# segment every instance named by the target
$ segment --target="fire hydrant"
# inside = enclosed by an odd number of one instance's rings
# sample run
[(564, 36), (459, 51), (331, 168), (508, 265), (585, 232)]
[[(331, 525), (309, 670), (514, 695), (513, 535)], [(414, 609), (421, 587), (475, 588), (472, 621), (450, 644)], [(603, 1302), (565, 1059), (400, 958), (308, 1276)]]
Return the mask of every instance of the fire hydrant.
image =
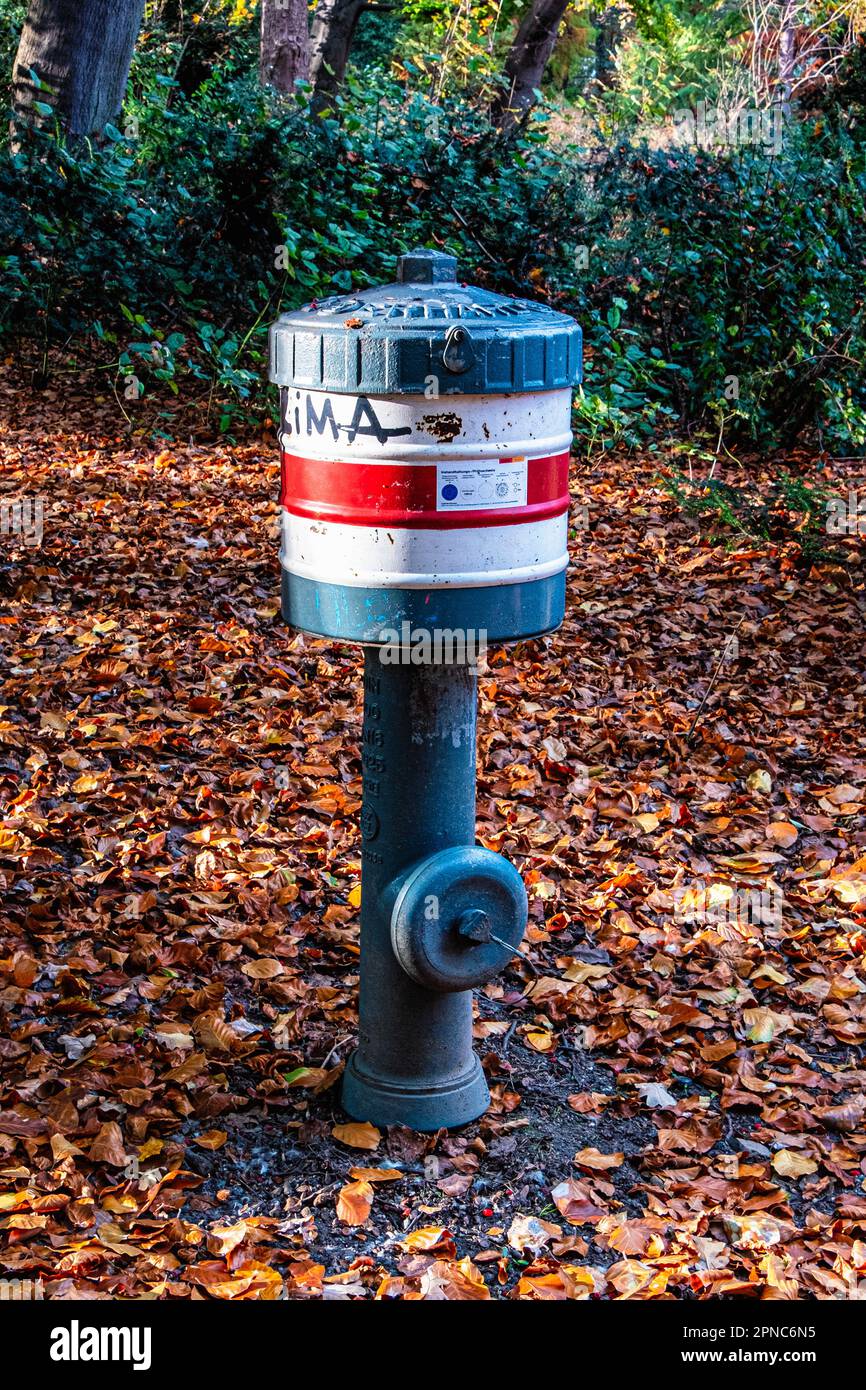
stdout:
[(271, 330), (271, 379), (281, 387), (282, 609), (286, 622), (311, 633), (364, 644), (364, 672), (360, 1038), (344, 1076), (343, 1103), (350, 1116), (380, 1124), (402, 1123), (422, 1132), (461, 1125), (481, 1115), (490, 1103), (486, 1079), (472, 1048), (472, 991), (499, 973), (520, 946), (527, 919), (526, 892), (517, 870), (503, 858), (475, 844), (477, 666), (486, 646), (552, 631), (564, 617), (571, 392), (582, 373), (582, 331), (572, 319), (545, 306), (457, 283), (455, 258), (423, 248), (398, 258), (397, 283), (320, 301), (281, 317)]

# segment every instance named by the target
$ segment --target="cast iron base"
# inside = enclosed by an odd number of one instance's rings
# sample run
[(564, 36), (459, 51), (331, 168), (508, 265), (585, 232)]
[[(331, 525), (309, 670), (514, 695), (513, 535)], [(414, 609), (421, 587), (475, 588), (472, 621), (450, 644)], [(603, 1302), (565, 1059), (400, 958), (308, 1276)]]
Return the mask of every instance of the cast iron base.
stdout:
[(343, 1107), (352, 1118), (383, 1126), (402, 1124), (420, 1132), (432, 1132), (441, 1128), (456, 1128), (480, 1117), (488, 1108), (490, 1101), (488, 1086), (478, 1058), (473, 1056), (471, 1069), (462, 1077), (437, 1086), (418, 1088), (361, 1073), (356, 1067), (357, 1051), (348, 1062), (343, 1080), (342, 1099)]

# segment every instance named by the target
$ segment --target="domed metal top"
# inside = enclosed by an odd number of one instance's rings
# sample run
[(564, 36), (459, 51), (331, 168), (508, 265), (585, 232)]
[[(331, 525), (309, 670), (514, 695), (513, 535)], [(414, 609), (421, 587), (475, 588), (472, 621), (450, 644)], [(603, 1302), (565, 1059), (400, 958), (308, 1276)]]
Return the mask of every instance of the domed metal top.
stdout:
[(574, 386), (581, 378), (582, 336), (580, 327), (569, 316), (527, 299), (511, 298), (458, 282), (456, 258), (424, 247), (398, 257), (396, 283), (313, 302), (280, 318), (270, 332), (270, 379), (283, 386), (365, 395), (424, 394), (492, 394), (549, 390)]

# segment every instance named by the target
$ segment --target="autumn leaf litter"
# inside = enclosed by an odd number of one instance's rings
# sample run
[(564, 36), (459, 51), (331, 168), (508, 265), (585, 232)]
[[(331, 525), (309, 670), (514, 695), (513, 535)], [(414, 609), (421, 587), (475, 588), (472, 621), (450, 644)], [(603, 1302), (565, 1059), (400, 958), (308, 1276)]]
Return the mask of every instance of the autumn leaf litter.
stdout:
[[(41, 547), (2, 537), (0, 744), (0, 1064), (0, 1277), (42, 1277), (47, 1297), (532, 1299), (856, 1296), (866, 1280), (865, 867), (861, 570), (823, 561), (808, 569), (793, 549), (729, 551), (680, 515), (656, 484), (657, 460), (616, 458), (573, 472), (574, 507), (589, 506), (590, 530), (574, 529), (567, 624), (556, 637), (492, 651), (480, 682), (479, 840), (519, 866), (530, 894), (529, 956), (477, 995), (476, 1041), (494, 1095), (490, 1114), (458, 1134), (426, 1136), (351, 1123), (339, 1108), (339, 1076), (355, 1039), (359, 917), (360, 695), (358, 652), (290, 633), (279, 622), (273, 446), (153, 445), (118, 433), (113, 413), (26, 414), (3, 395), (2, 494), (45, 499)], [(735, 628), (739, 648), (707, 687)]]

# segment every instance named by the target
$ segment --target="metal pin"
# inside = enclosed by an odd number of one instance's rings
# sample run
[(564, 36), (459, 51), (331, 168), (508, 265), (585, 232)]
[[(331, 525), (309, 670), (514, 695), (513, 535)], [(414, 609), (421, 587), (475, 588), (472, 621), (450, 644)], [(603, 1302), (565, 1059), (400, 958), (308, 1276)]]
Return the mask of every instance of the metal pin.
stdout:
[(536, 967), (530, 958), (521, 950), (500, 938), (491, 932), (488, 938), (514, 955), (518, 956), (537, 974)]

